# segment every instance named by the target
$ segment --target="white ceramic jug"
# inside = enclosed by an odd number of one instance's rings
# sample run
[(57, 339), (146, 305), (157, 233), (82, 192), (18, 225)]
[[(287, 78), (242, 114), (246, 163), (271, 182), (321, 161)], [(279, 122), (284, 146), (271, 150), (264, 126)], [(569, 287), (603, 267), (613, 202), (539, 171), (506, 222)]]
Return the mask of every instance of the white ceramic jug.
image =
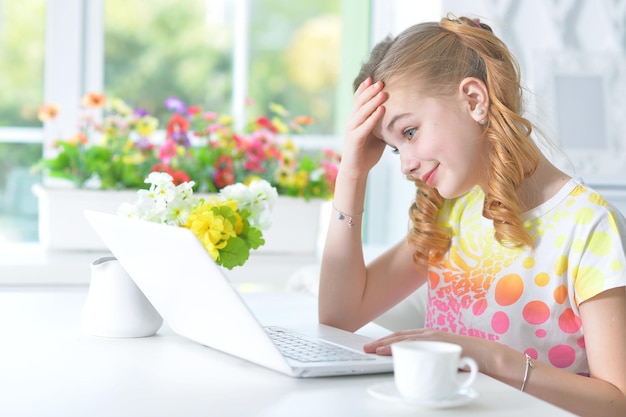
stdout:
[(95, 336), (124, 338), (153, 336), (163, 324), (162, 318), (115, 257), (102, 257), (91, 263), (91, 281), (86, 300), (81, 315), (81, 326), (84, 333)]

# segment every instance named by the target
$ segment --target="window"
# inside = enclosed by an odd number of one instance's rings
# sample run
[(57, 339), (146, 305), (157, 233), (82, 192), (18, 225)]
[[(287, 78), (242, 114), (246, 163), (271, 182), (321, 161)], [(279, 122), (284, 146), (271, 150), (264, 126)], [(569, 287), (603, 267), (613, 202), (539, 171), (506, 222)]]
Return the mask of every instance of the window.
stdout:
[(210, 8), (214, 1), (188, 0), (181, 2), (166, 0), (151, 1), (148, 8), (144, 0), (106, 0), (104, 12), (104, 89), (108, 96), (122, 98), (134, 107), (144, 108), (161, 120), (167, 120), (167, 111), (164, 107), (165, 100), (170, 96), (176, 96), (189, 105), (201, 104), (205, 108), (220, 112), (229, 112), (231, 103), (233, 33), (232, 18), (226, 7)]
[(241, 116), (241, 109), (248, 98), (246, 109), (248, 117), (266, 113), (270, 102), (280, 103), (294, 114), (311, 115), (315, 120), (310, 133), (331, 135), (334, 130), (335, 98), (340, 61), (341, 23), (339, 2), (332, 0), (313, 0), (288, 3), (280, 0), (231, 1), (227, 0), (187, 0), (183, 2), (168, 0), (152, 0), (148, 8), (143, 0), (104, 0), (104, 89), (107, 95), (122, 98), (134, 107), (145, 108), (162, 120), (166, 119), (163, 103), (170, 96), (176, 96), (189, 105), (202, 105), (204, 109)]
[[(275, 102), (283, 105), (294, 115), (311, 115), (316, 121), (309, 129), (313, 142), (321, 143), (319, 135), (340, 149), (345, 116), (351, 107), (351, 81), (369, 48), (369, 3), (358, 0), (310, 0), (288, 3), (275, 0), (155, 0), (148, 3), (138, 0), (31, 0), (24, 2), (0, 0), (0, 59), (4, 69), (0, 77), (0, 188), (0, 242), (37, 242), (37, 202), (31, 191), (31, 184), (40, 180), (31, 175), (30, 168), (42, 155), (51, 152), (51, 144), (60, 137), (68, 137), (76, 131), (79, 99), (88, 91), (99, 91), (122, 98), (134, 106), (142, 106), (159, 113), (167, 96), (175, 95), (191, 104), (201, 104), (209, 110), (242, 114), (244, 107), (248, 118), (267, 111), (268, 103)], [(53, 126), (42, 127), (36, 116), (37, 109), (44, 101), (56, 104), (61, 110)]]
[(36, 201), (31, 192), (31, 186), (36, 180), (30, 173), (30, 166), (40, 158), (42, 153), (42, 131), (37, 116), (38, 105), (42, 102), (44, 73), (44, 36), (46, 0), (33, 0), (22, 2), (0, 0), (0, 91), (0, 172), (0, 243), (18, 241), (37, 242), (37, 222)]

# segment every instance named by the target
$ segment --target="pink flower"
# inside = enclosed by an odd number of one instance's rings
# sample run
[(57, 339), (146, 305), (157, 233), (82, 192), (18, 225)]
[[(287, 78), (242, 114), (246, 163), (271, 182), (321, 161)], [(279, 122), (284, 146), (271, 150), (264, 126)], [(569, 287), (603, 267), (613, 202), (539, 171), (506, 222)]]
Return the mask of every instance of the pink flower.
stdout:
[(215, 120), (217, 117), (218, 116), (216, 112), (212, 112), (208, 111), (204, 113), (203, 116), (205, 120), (210, 121)]
[(252, 171), (261, 172), (266, 171), (262, 164), (265, 156), (264, 147), (262, 141), (255, 140), (250, 142), (245, 150), (246, 156), (246, 161), (244, 165), (245, 169)]
[(177, 152), (177, 143), (170, 139), (167, 139), (161, 146), (159, 149), (159, 159), (165, 163), (169, 164), (172, 158), (176, 156)]

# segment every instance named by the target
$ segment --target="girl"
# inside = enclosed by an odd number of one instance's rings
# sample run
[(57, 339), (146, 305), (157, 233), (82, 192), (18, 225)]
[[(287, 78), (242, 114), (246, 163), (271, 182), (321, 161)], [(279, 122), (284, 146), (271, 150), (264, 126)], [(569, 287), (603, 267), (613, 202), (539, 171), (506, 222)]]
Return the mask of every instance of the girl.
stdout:
[[(377, 45), (355, 81), (354, 107), (350, 116), (333, 205), (338, 214), (330, 223), (322, 262), (319, 299), (320, 322), (353, 331), (380, 315), (423, 285), (428, 285), (426, 328), (393, 333), (364, 347), (365, 351), (389, 356), (391, 344), (403, 340), (440, 340), (462, 345), (463, 355), (475, 358), (483, 373), (582, 416), (626, 416), (626, 220), (597, 193), (560, 171), (542, 154), (531, 138), (532, 125), (522, 114), (522, 87), (517, 63), (504, 44), (492, 32), (490, 27), (474, 19), (445, 17), (438, 23), (420, 23)], [(367, 176), (387, 145), (400, 156), (402, 173), (416, 184), (416, 198), (409, 211), (411, 226), (407, 237), (366, 266), (362, 253), (361, 226)]]

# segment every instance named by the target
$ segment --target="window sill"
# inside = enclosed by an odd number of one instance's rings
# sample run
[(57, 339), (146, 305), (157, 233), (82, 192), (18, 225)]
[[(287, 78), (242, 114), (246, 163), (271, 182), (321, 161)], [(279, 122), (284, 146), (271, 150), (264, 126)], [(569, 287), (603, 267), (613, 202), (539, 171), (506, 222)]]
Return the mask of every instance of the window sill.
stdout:
[[(101, 256), (111, 256), (110, 252), (104, 251), (71, 251), (49, 250), (37, 244), (14, 244), (0, 247), (0, 285), (88, 285), (90, 281), (90, 264)], [(302, 268), (311, 265), (319, 264), (319, 258), (315, 256), (274, 255), (253, 253), (245, 266), (227, 271), (227, 275), (233, 283), (255, 283), (275, 285), (284, 285), (292, 275)]]

